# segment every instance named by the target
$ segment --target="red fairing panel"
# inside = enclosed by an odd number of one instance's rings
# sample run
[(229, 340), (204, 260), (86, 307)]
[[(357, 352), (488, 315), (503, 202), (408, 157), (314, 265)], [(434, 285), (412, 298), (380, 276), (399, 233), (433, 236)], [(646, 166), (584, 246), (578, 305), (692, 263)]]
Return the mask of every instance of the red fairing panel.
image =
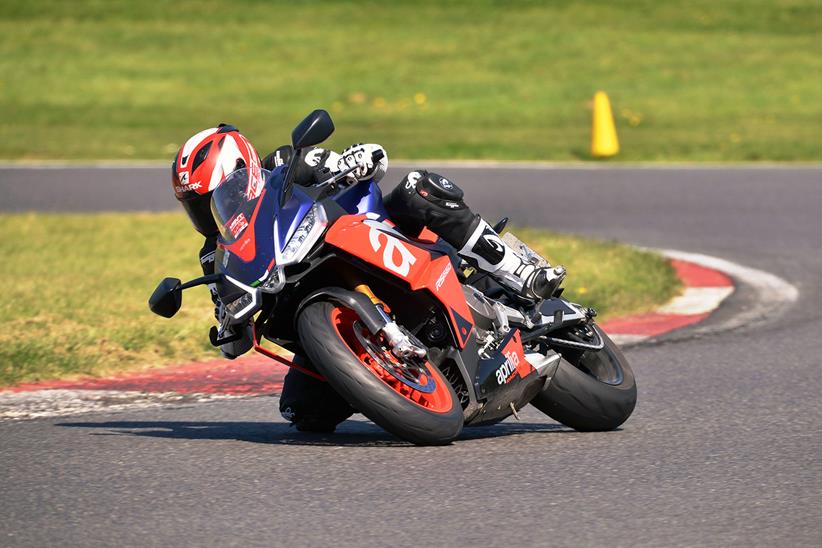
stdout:
[[(514, 366), (514, 371), (520, 378), (524, 378), (536, 369), (526, 360), (519, 330), (515, 330), (513, 335), (508, 342), (501, 350), (508, 363)], [(511, 374), (504, 380), (506, 384), (512, 380), (515, 375)]]
[(406, 281), (412, 290), (426, 290), (442, 303), (449, 315), (453, 330), (457, 335), (460, 349), (465, 347), (473, 329), (470, 310), (465, 300), (461, 286), (448, 256), (442, 256), (432, 260), (432, 255), (425, 249), (419, 247), (398, 231), (392, 223), (371, 218), (367, 215), (346, 215), (337, 220), (328, 231), (325, 238), (326, 242), (359, 258), (378, 268)]

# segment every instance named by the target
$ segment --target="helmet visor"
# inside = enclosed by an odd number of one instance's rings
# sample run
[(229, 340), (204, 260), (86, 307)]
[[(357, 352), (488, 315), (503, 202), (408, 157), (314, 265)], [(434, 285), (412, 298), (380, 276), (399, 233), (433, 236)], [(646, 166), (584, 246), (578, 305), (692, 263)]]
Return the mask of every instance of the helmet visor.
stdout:
[(211, 201), (211, 214), (224, 240), (230, 242), (237, 240), (248, 226), (252, 215), (262, 191), (267, 171), (258, 169), (252, 170), (243, 168), (233, 172), (214, 190)]

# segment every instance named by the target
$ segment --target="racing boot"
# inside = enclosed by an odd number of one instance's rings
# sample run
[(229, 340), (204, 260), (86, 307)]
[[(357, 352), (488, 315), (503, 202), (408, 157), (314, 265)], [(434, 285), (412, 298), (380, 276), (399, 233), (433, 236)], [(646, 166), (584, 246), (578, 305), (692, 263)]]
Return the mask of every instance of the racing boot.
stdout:
[[(296, 426), (300, 432), (329, 433), (334, 431), (339, 424), (351, 416), (355, 411), (328, 383), (317, 380), (295, 369), (289, 369), (284, 379), (279, 408), (281, 416)], [(312, 364), (306, 362), (299, 364), (307, 369), (315, 370)]]
[[(525, 298), (534, 300), (550, 298), (561, 284), (565, 276), (565, 268), (560, 265), (552, 267), (541, 257), (512, 235), (501, 238), (486, 221), (479, 217), (479, 223), (463, 247), (458, 252), (460, 256), (476, 267), (489, 274), (501, 284), (513, 290)], [(515, 251), (512, 245), (519, 245), (519, 252)]]

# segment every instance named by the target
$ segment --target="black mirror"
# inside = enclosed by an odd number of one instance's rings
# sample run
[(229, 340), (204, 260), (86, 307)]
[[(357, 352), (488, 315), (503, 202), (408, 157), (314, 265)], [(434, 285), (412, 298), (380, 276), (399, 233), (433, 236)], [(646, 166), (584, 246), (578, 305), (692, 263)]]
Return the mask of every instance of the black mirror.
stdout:
[(152, 312), (166, 318), (171, 318), (178, 312), (182, 304), (181, 280), (176, 278), (170, 278), (166, 277), (160, 282), (155, 290), (149, 300), (149, 306)]
[(330, 137), (335, 128), (332, 120), (329, 114), (325, 110), (317, 109), (307, 116), (292, 132), (292, 145), (296, 149), (317, 145)]

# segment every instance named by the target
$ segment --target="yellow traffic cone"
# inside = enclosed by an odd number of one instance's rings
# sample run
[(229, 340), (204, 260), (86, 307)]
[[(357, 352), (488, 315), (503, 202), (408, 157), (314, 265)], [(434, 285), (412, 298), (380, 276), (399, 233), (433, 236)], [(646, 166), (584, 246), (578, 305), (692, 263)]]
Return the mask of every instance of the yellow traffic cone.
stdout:
[(613, 156), (619, 153), (619, 145), (617, 136), (611, 107), (609, 99), (605, 92), (599, 90), (594, 96), (592, 136), (591, 152), (592, 156), (601, 158)]

